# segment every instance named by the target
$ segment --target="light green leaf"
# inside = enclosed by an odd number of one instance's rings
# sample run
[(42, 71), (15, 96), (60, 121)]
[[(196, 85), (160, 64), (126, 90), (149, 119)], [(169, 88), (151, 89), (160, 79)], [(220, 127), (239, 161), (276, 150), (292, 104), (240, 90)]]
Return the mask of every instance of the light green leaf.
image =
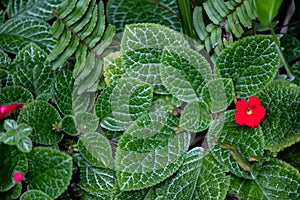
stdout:
[(21, 195), (20, 200), (34, 200), (32, 199), (37, 200), (52, 200), (54, 199), (50, 197), (50, 196), (43, 192), (39, 190), (29, 190), (22, 194), (22, 197)]
[(97, 167), (108, 168), (112, 167), (113, 165), (112, 151), (108, 139), (103, 136), (99, 133), (87, 133), (89, 134), (84, 134), (78, 141), (78, 147), (79, 151), (84, 158), (90, 163)]
[(27, 158), (25, 154), (21, 152), (14, 146), (9, 146), (2, 143), (0, 143), (0, 165), (2, 169), (0, 172), (1, 181), (0, 182), (0, 191), (3, 192), (10, 190), (16, 183), (13, 178), (13, 176), (16, 171), (20, 171), (21, 172), (25, 175), (27, 173), (28, 165)]
[(204, 57), (197, 52), (191, 49), (180, 46), (171, 46), (169, 47), (165, 47), (162, 56), (161, 60), (162, 64), (160, 67), (160, 74), (163, 84), (167, 89), (170, 93), (180, 100), (188, 102), (195, 100), (197, 100), (200, 95), (201, 90), (206, 83), (207, 82), (212, 79), (212, 72), (209, 64)]
[[(151, 104), (153, 93), (152, 87), (148, 84), (137, 79), (133, 78), (120, 78), (116, 83), (111, 85), (100, 95), (98, 99), (95, 107), (97, 116), (101, 119), (101, 126), (109, 130), (126, 130), (130, 124), (140, 116), (148, 112)], [(108, 100), (111, 102), (109, 106), (106, 100)]]
[(47, 55), (38, 45), (31, 43), (24, 47), (17, 55), (13, 63), (14, 67), (13, 78), (15, 85), (19, 85), (24, 87), (31, 91), (35, 96), (48, 93), (51, 91), (51, 85), (55, 74), (50, 64), (47, 60)]
[(11, 145), (15, 145), (19, 142), (20, 138), (20, 136), (21, 135), (17, 134), (17, 130), (12, 129), (6, 132), (4, 137), (1, 138), (1, 141), (6, 144)]
[(161, 82), (159, 72), (159, 66), (161, 65), (161, 61), (160, 61), (164, 46), (173, 46), (190, 47), (186, 39), (179, 33), (164, 26), (156, 24), (133, 24), (126, 26), (121, 43), (122, 64), (126, 71), (126, 75), (140, 79), (152, 85), (155, 92), (164, 94), (167, 93)]
[(300, 198), (300, 176), (299, 171), (294, 168), (288, 164), (284, 162), (277, 159), (271, 159), (271, 161), (267, 162), (259, 169), (255, 171), (255, 180), (248, 180), (242, 179), (232, 176), (231, 181), (231, 185), (228, 193), (237, 194), (241, 199), (246, 200), (259, 199), (263, 200), (278, 199), (286, 199), (295, 200)]
[(29, 153), (32, 149), (33, 144), (32, 143), (31, 139), (28, 137), (23, 137), (18, 141), (17, 146), (19, 150), (25, 153)]
[(164, 180), (176, 172), (182, 163), (184, 158), (185, 152), (188, 148), (190, 140), (190, 135), (186, 133), (176, 133), (174, 130), (178, 120), (166, 112), (158, 112), (154, 113), (150, 113), (148, 117), (141, 117), (143, 118), (132, 124), (120, 139), (116, 154), (116, 166), (118, 182), (119, 186), (122, 191), (134, 190), (146, 188), (156, 184)]
[(31, 190), (35, 189), (40, 190), (48, 195), (53, 198), (56, 198), (63, 193), (68, 186), (70, 182), (72, 174), (72, 158), (69, 156), (56, 150), (50, 149), (51, 148), (35, 147), (28, 156), (28, 161), (29, 165), (28, 172), (28, 183), (29, 181), (28, 189)]
[[(235, 111), (231, 110), (224, 113), (223, 115), (219, 115), (217, 119), (213, 121), (209, 129), (208, 134), (208, 143), (210, 151), (214, 158), (218, 161), (220, 165), (224, 165), (228, 167), (231, 173), (237, 176), (242, 177), (248, 179), (253, 179), (251, 173), (254, 167), (259, 167), (263, 159), (264, 149), (264, 142), (263, 133), (260, 126), (253, 128), (236, 124), (234, 119), (234, 115)], [(249, 160), (254, 157), (257, 161), (252, 163)]]
[(31, 92), (27, 89), (23, 87), (19, 86), (9, 86), (1, 89), (0, 98), (1, 105), (2, 104), (19, 103), (28, 103), (34, 100), (34, 98)]
[(283, 0), (265, 0), (263, 1), (259, 0), (255, 0), (256, 8), (257, 13), (260, 21), (262, 25), (267, 26), (269, 26), (274, 18), (277, 16), (278, 12), (279, 9)]
[(60, 110), (64, 115), (70, 115), (73, 113), (72, 110), (72, 93), (74, 84), (74, 80), (72, 72), (67, 70), (64, 70), (58, 74), (55, 78), (53, 82), (53, 85), (55, 102)]
[(82, 178), (79, 183), (80, 188), (88, 192), (96, 194), (107, 194), (107, 195), (111, 194), (114, 190), (116, 186), (116, 180), (115, 173), (112, 169), (104, 168), (98, 168), (93, 166), (81, 158), (81, 157), (77, 156), (76, 160), (80, 168), (80, 177)]
[(62, 130), (67, 134), (71, 136), (75, 136), (79, 135), (80, 132), (77, 130), (76, 125), (75, 119), (74, 117), (70, 115), (66, 115), (62, 120), (61, 125), (62, 123)]
[(109, 85), (114, 81), (122, 77), (121, 76), (125, 73), (125, 71), (122, 66), (122, 62), (121, 58), (120, 53), (119, 51), (112, 53), (107, 56), (103, 59), (104, 61), (104, 75), (106, 84)]
[(54, 10), (64, 1), (60, 0), (11, 0), (13, 1), (9, 1), (7, 8), (7, 13), (9, 18), (17, 18), (22, 16), (28, 16), (37, 17), (45, 20), (49, 20), (54, 17), (52, 10)]
[(21, 111), (18, 117), (18, 123), (25, 123), (32, 127), (33, 131), (30, 137), (32, 141), (40, 144), (51, 145), (58, 143), (61, 139), (62, 139), (63, 135), (62, 133), (58, 133), (53, 130), (53, 126), (54, 124), (58, 124), (61, 120), (61, 119), (58, 112), (50, 105), (47, 102), (43, 101), (34, 101), (25, 106)]
[(261, 36), (252, 36), (244, 38), (239, 40), (229, 47), (224, 50), (218, 57), (216, 63), (216, 70), (220, 73), (221, 77), (226, 78), (231, 78), (235, 86), (235, 93), (239, 96), (244, 98), (253, 95), (258, 92), (268, 84), (274, 77), (278, 69), (279, 65), (279, 57), (274, 43), (271, 36), (259, 35)]
[(147, 22), (150, 23), (162, 24), (171, 28), (179, 31), (181, 26), (180, 21), (174, 13), (178, 13), (178, 9), (176, 1), (170, 0), (162, 0), (157, 3), (153, 1), (143, 0), (136, 1), (116, 0), (109, 0), (107, 7), (107, 16), (109, 24), (114, 24), (117, 28), (117, 32), (122, 32), (126, 24), (143, 23)]
[(189, 131), (198, 132), (204, 130), (209, 127), (210, 124), (213, 119), (212, 115), (209, 113), (207, 104), (205, 102), (199, 101), (192, 101), (187, 104), (182, 113), (179, 126), (184, 129)]
[(233, 99), (234, 93), (234, 88), (233, 83), (231, 79), (221, 78), (222, 79), (217, 79), (210, 81), (203, 87), (201, 92), (201, 96), (203, 99), (208, 105), (211, 111), (211, 112), (215, 113), (220, 112), (224, 110), (229, 107)]
[(300, 90), (298, 86), (287, 81), (279, 80), (271, 83), (263, 90), (257, 95), (261, 100), (262, 105), (264, 105), (267, 111), (266, 117), (263, 120), (261, 125), (265, 140), (266, 148), (275, 154), (287, 147), (290, 146), (300, 140), (300, 111), (299, 113), (300, 105), (300, 96), (299, 94)]
[(32, 42), (36, 44), (47, 52), (50, 52), (56, 42), (53, 38), (49, 32), (50, 27), (48, 23), (40, 19), (31, 17), (23, 17), (21, 18), (14, 18), (7, 21), (2, 25), (0, 25), (0, 46), (5, 50), (12, 53), (16, 54), (25, 46)]

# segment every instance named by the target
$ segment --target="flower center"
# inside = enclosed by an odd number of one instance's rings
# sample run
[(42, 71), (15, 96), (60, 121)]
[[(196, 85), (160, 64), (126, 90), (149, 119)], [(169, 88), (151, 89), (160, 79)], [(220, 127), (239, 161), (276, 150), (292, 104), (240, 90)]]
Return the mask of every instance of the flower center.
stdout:
[(248, 116), (249, 115), (253, 115), (251, 114), (253, 113), (251, 108), (249, 107), (246, 112)]

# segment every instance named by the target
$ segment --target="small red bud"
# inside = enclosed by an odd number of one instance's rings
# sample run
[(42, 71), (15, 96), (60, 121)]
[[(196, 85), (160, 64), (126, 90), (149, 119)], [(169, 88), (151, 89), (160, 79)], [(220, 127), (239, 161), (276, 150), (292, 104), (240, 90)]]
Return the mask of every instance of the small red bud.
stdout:
[(18, 171), (14, 173), (14, 180), (17, 182), (21, 182), (23, 179), (23, 173)]

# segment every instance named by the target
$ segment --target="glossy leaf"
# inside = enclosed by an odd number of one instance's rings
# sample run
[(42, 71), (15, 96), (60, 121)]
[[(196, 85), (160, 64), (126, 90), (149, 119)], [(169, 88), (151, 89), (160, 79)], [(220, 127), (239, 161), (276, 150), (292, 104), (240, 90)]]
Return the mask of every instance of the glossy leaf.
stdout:
[(241, 97), (245, 98), (253, 95), (258, 92), (268, 84), (274, 77), (279, 67), (279, 57), (274, 43), (271, 36), (265, 36), (262, 35), (258, 36), (252, 36), (241, 39), (223, 51), (218, 58), (216, 62), (216, 70), (220, 73), (221, 77), (226, 78), (231, 78), (235, 86), (235, 93)]
[(23, 17), (19, 18), (14, 18), (7, 21), (4, 24), (0, 25), (0, 39), (1, 47), (5, 50), (12, 53), (16, 54), (24, 47), (30, 43), (34, 43), (47, 52), (50, 52), (56, 42), (53, 38), (49, 32), (50, 27), (48, 23), (40, 19), (31, 17)]
[(27, 137), (23, 137), (18, 141), (17, 146), (19, 150), (25, 153), (29, 153), (32, 149), (33, 145), (31, 140), (30, 138), (26, 136)]
[(270, 161), (265, 163), (262, 168), (255, 171), (255, 180), (248, 180), (242, 179), (232, 176), (231, 181), (231, 185), (228, 193), (236, 194), (242, 199), (248, 200), (257, 199), (265, 200), (274, 199), (299, 199), (300, 195), (300, 176), (299, 171), (292, 167), (288, 164), (284, 162), (277, 159), (273, 159)]
[(195, 100), (197, 100), (200, 95), (201, 90), (205, 84), (207, 82), (212, 79), (212, 72), (209, 63), (205, 59), (205, 58), (195, 51), (181, 46), (174, 46), (170, 47), (165, 47), (162, 56), (161, 60), (162, 64), (160, 67), (160, 74), (163, 84), (171, 94), (180, 100), (188, 102)]
[(90, 163), (97, 167), (108, 168), (112, 167), (113, 165), (112, 151), (108, 139), (103, 136), (99, 133), (87, 133), (89, 134), (85, 134), (81, 137), (80, 138), (78, 142), (78, 148), (82, 156)]
[[(222, 115), (222, 114), (215, 120), (212, 123), (209, 129), (208, 134), (208, 142), (210, 151), (214, 158), (218, 161), (220, 165), (224, 165), (228, 167), (231, 173), (239, 177), (242, 177), (248, 179), (253, 179), (251, 173), (255, 167), (259, 167), (263, 159), (264, 149), (264, 142), (263, 133), (260, 126), (253, 128), (248, 127), (239, 125), (235, 122), (234, 117), (235, 111), (231, 110)], [(257, 161), (252, 163), (249, 160), (254, 157)]]
[(58, 124), (61, 120), (61, 119), (58, 112), (50, 105), (47, 102), (43, 101), (34, 101), (24, 107), (21, 111), (18, 117), (18, 123), (25, 123), (32, 127), (33, 131), (30, 137), (32, 141), (41, 144), (52, 145), (57, 143), (62, 139), (63, 135), (62, 133), (58, 133), (53, 130), (53, 125)]
[(54, 17), (52, 10), (54, 10), (64, 1), (60, 0), (24, 0), (11, 0), (13, 1), (9, 1), (7, 8), (8, 17), (11, 18), (15, 18), (19, 17), (28, 16), (37, 17), (46, 20), (48, 20)]
[(205, 102), (199, 101), (192, 101), (187, 104), (182, 113), (179, 126), (184, 129), (189, 131), (198, 132), (204, 130), (209, 127), (210, 124), (213, 119), (212, 115), (209, 113), (207, 104)]
[(70, 182), (72, 174), (72, 158), (64, 153), (49, 148), (37, 147), (32, 150), (32, 151), (28, 156), (28, 161), (29, 165), (28, 172), (28, 180), (29, 184), (28, 189), (33, 190), (35, 189), (40, 190), (48, 195), (53, 198), (56, 198), (63, 193), (64, 190), (66, 189)]
[(144, 22), (161, 24), (167, 26), (171, 28), (179, 31), (181, 26), (180, 21), (173, 13), (178, 13), (178, 10), (176, 1), (170, 0), (163, 0), (158, 3), (152, 1), (144, 0), (137, 1), (115, 0), (109, 0), (107, 7), (107, 16), (109, 24), (114, 24), (117, 28), (117, 32), (122, 32), (124, 29), (126, 24), (145, 23)]
[(258, 14), (259, 19), (262, 25), (267, 26), (269, 26), (274, 18), (275, 18), (277, 14), (283, 0), (264, 0), (266, 1), (255, 0), (256, 8), (256, 10)]
[(31, 199), (40, 200), (52, 200), (54, 199), (50, 197), (50, 196), (43, 192), (39, 190), (29, 190), (22, 194), (22, 197), (21, 195), (20, 200), (33, 200)]
[(203, 87), (201, 92), (201, 96), (206, 103), (207, 103), (209, 108), (210, 108), (211, 112), (215, 113), (220, 112), (228, 108), (231, 103), (233, 99), (234, 93), (234, 88), (233, 83), (231, 79), (225, 79), (221, 78), (223, 79), (217, 79), (210, 81)]
[(19, 171), (25, 174), (27, 173), (28, 165), (27, 159), (25, 154), (19, 151), (15, 146), (11, 146), (0, 143), (0, 153), (1, 151), (0, 158), (0, 165), (3, 169), (4, 170), (0, 170), (0, 175), (1, 179), (0, 184), (0, 191), (3, 192), (10, 190), (16, 183), (13, 178), (13, 174), (17, 171)]
[(270, 84), (262, 91), (257, 95), (260, 97), (262, 104), (266, 107), (267, 111), (266, 117), (263, 120), (261, 125), (265, 140), (266, 148), (275, 154), (287, 147), (290, 146), (300, 140), (300, 112), (299, 114), (300, 104), (299, 88), (297, 85), (289, 83), (288, 81), (275, 81)]
[(35, 44), (31, 43), (23, 48), (21, 51), (19, 51), (13, 63), (14, 69), (13, 78), (15, 85), (19, 85), (24, 87), (31, 91), (35, 96), (48, 93), (51, 91), (51, 87), (52, 81), (54, 77), (54, 72), (50, 64), (47, 60), (47, 53)]
[(148, 117), (141, 117), (142, 119), (132, 124), (129, 128), (123, 135), (119, 142), (116, 154), (116, 164), (117, 176), (120, 189), (123, 191), (133, 190), (146, 188), (156, 184), (164, 180), (176, 172), (182, 163), (184, 158), (185, 152), (189, 146), (190, 138), (189, 134), (185, 133), (176, 134), (174, 130), (175, 127), (178, 122), (174, 121), (173, 117), (164, 112), (157, 112), (155, 113), (150, 113)]

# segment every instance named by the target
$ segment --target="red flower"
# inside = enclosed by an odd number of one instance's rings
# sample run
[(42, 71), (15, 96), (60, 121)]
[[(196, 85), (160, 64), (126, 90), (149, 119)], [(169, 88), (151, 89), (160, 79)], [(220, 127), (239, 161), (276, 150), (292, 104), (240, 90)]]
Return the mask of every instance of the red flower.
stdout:
[(14, 173), (14, 180), (17, 182), (21, 182), (23, 179), (23, 173), (18, 171)]
[(259, 126), (261, 119), (263, 119), (266, 113), (266, 109), (260, 104), (260, 100), (259, 98), (255, 96), (251, 96), (247, 101), (243, 99), (237, 101), (236, 106), (235, 106), (237, 111), (235, 114), (234, 118), (237, 124), (244, 125), (254, 128), (252, 127)]
[(12, 112), (16, 109), (18, 108), (22, 108), (24, 105), (25, 104), (13, 103), (12, 104), (6, 105), (7, 106), (0, 104), (0, 119), (2, 119), (7, 115)]

